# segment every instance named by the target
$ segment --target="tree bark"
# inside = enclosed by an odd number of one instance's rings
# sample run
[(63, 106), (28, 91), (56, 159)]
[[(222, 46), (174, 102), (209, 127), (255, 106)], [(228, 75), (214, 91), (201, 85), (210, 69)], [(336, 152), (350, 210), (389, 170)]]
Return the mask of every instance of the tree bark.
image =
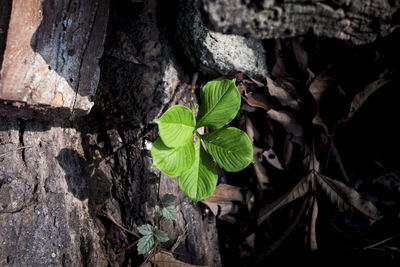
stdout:
[[(95, 98), (95, 105), (89, 115), (69, 120), (52, 120), (42, 121), (37, 118), (16, 118), (9, 113), (0, 113), (0, 265), (26, 266), (138, 266), (143, 263), (145, 257), (137, 255), (135, 243), (137, 239), (119, 226), (135, 231), (136, 227), (146, 223), (154, 223), (154, 207), (157, 196), (157, 186), (148, 182), (158, 171), (151, 168), (151, 158), (147, 145), (156, 139), (157, 129), (153, 120), (173, 104), (188, 104), (189, 86), (192, 73), (187, 73), (178, 63), (175, 57), (176, 51), (171, 44), (167, 29), (170, 22), (158, 10), (170, 10), (157, 0), (134, 3), (130, 1), (111, 1), (110, 6), (110, 15), (104, 54), (100, 62), (101, 72), (100, 82)], [(215, 217), (203, 215), (198, 205), (193, 204), (179, 189), (176, 179), (162, 175), (160, 193), (171, 193), (177, 196), (175, 203), (178, 211), (177, 222), (164, 221), (161, 226), (169, 235), (170, 241), (162, 246), (169, 250), (178, 239), (184, 237), (176, 249), (178, 260), (199, 265), (220, 266), (220, 259)], [(74, 61), (72, 68), (85, 69), (88, 63), (84, 61)], [(60, 47), (67, 47), (71, 44), (63, 39)], [(48, 105), (46, 110), (54, 110)]]
[(386, 36), (399, 26), (400, 20), (400, 2), (388, 0), (351, 0), (305, 1), (272, 1), (266, 0), (258, 1), (226, 0), (218, 1), (202, 0), (202, 13), (207, 26), (214, 30), (222, 32), (243, 35), (260, 39), (285, 38), (308, 34), (312, 34), (345, 40), (349, 40), (356, 44), (364, 44), (372, 42), (379, 36)]
[[(66, 117), (87, 114), (93, 105), (92, 99), (96, 90), (100, 72), (98, 65), (98, 61), (103, 51), (103, 45), (107, 23), (108, 1), (91, 0), (85, 1), (13, 0), (9, 22), (6, 21), (7, 16), (2, 17), (1, 25), (8, 25), (6, 42), (1, 69), (0, 92), (0, 109), (2, 113), (12, 110), (11, 114), (33, 115), (39, 111), (45, 117)], [(7, 0), (1, 12), (7, 13)]]

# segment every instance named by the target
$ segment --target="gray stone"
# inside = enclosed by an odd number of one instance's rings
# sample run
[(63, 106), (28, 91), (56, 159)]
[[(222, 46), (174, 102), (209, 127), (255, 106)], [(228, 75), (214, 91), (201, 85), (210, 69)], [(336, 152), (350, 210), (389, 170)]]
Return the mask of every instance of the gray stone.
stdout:
[(210, 29), (225, 33), (233, 33), (260, 39), (277, 38), (285, 38), (312, 33), (319, 36), (332, 37), (345, 40), (349, 40), (356, 44), (364, 44), (372, 42), (379, 36), (385, 36), (398, 27), (400, 2), (388, 0), (351, 0), (305, 1), (296, 1), (284, 0), (280, 1), (268, 0), (253, 1), (249, 0), (221, 0), (217, 1), (207, 0), (201, 0), (204, 19)]
[(215, 76), (234, 74), (238, 72), (243, 72), (253, 77), (261, 78), (267, 75), (266, 53), (264, 49), (262, 41), (231, 34), (223, 34), (218, 32), (212, 31), (205, 27), (200, 17), (200, 12), (197, 6), (199, 1), (185, 0), (181, 0), (178, 18), (178, 38), (181, 42), (186, 55), (199, 70), (207, 74)]

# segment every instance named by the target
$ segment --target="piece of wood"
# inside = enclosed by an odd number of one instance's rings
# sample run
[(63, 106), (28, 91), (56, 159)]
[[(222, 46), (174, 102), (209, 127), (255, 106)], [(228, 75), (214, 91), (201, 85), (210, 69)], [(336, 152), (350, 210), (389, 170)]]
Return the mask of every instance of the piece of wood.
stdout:
[(315, 1), (295, 1), (289, 0), (271, 1), (263, 0), (259, 1), (241, 0), (221, 0), (217, 1), (201, 0), (202, 15), (207, 26), (213, 30), (225, 33), (237, 34), (260, 39), (287, 38), (311, 33), (320, 36), (349, 40), (356, 44), (366, 44), (374, 41), (377, 37), (387, 35), (398, 28), (398, 17), (400, 6), (400, 1), (382, 0), (337, 0)]
[(99, 78), (99, 72), (98, 61), (102, 54), (108, 16), (108, 1), (100, 0), (73, 0), (61, 1), (39, 0), (13, 0), (7, 34), (6, 44), (2, 63), (0, 85), (0, 115), (27, 115), (34, 116), (38, 114), (55, 117), (68, 117), (87, 114), (93, 105), (92, 97), (95, 93)]

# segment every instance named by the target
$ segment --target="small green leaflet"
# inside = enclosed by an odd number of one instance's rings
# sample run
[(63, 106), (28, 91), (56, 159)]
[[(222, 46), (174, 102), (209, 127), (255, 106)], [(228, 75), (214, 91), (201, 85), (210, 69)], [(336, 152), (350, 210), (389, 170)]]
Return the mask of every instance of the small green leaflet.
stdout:
[(139, 255), (142, 254), (144, 254), (148, 252), (153, 248), (154, 244), (154, 239), (153, 235), (145, 235), (139, 239), (139, 241), (137, 245), (137, 250)]
[(215, 190), (218, 178), (214, 164), (212, 160), (201, 145), (201, 141), (197, 140), (195, 147), (195, 161), (192, 167), (187, 171), (183, 173), (178, 178), (178, 182), (179, 186), (184, 193), (195, 202), (206, 198), (211, 195)]
[(175, 201), (176, 197), (175, 195), (171, 194), (164, 194), (161, 198), (162, 199), (158, 202), (164, 207), (170, 205)]
[(233, 172), (237, 172), (243, 169), (249, 165), (253, 160), (253, 147), (251, 142), (247, 134), (242, 131), (238, 129), (233, 127), (227, 128), (221, 128), (201, 137), (203, 141), (204, 141), (208, 151), (213, 157), (220, 167), (228, 171)]
[(146, 224), (139, 227), (138, 228), (139, 233), (140, 233), (143, 235), (139, 240), (137, 247), (138, 254), (144, 254), (148, 252), (152, 249), (154, 245), (153, 228), (154, 227), (149, 224)]
[(153, 144), (151, 149), (151, 153), (153, 160), (153, 167), (156, 167), (166, 174), (172, 177), (180, 175), (183, 172), (189, 169), (193, 165), (194, 161), (194, 146), (191, 139), (190, 140), (178, 147), (172, 148), (167, 147), (159, 137)]
[(174, 195), (170, 194), (165, 194), (157, 204), (156, 203), (155, 209), (157, 214), (162, 216), (169, 220), (176, 220), (177, 216), (177, 212), (176, 208), (172, 205), (171, 205), (176, 198)]
[(149, 235), (153, 234), (153, 226), (152, 226), (149, 224), (144, 224), (146, 225), (142, 225), (139, 227), (138, 228), (139, 233), (143, 235)]
[(176, 147), (181, 145), (192, 139), (195, 128), (195, 124), (193, 112), (190, 109), (180, 105), (172, 107), (165, 112), (160, 118), (154, 121), (158, 124), (160, 136), (164, 144), (169, 147)]
[(169, 240), (169, 238), (166, 232), (165, 232), (161, 230), (157, 230), (154, 234), (154, 235), (157, 239), (158, 240), (161, 242), (165, 242)]
[(229, 123), (236, 115), (240, 107), (241, 101), (240, 95), (235, 84), (235, 79), (231, 80), (223, 79), (219, 79), (208, 82), (202, 89), (201, 100), (201, 104), (197, 118), (196, 128), (207, 126), (211, 128), (217, 129), (222, 127)]

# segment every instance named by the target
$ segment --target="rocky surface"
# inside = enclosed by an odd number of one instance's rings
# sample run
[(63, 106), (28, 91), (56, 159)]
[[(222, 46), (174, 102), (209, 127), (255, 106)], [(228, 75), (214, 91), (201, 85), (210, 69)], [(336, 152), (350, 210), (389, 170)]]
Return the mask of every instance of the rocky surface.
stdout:
[(225, 33), (237, 34), (260, 39), (293, 37), (310, 33), (320, 36), (331, 37), (351, 41), (356, 44), (365, 44), (374, 41), (377, 37), (387, 35), (398, 27), (400, 2), (387, 0), (357, 0), (353, 1), (345, 0), (313, 1), (276, 1), (264, 0), (258, 1), (244, 0), (225, 0), (219, 1), (201, 0), (202, 12), (206, 24), (210, 29)]
[(214, 76), (229, 75), (234, 74), (239, 71), (246, 73), (253, 77), (264, 78), (267, 74), (266, 53), (261, 40), (254, 39), (232, 34), (224, 34), (209, 30), (202, 22), (198, 5), (200, 1), (181, 0), (179, 4), (178, 23), (177, 27), (179, 35), (177, 37), (180, 41), (185, 54), (191, 61), (193, 65), (198, 67), (203, 73)]

